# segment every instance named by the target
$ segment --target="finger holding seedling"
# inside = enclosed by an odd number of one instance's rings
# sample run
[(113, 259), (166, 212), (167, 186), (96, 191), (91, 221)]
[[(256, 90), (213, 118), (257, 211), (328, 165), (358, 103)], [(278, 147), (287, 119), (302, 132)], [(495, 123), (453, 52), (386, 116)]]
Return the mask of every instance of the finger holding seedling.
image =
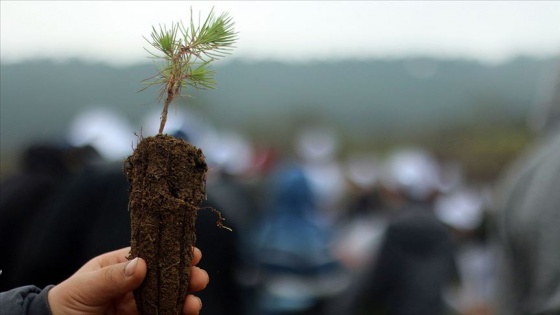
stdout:
[[(142, 258), (135, 258), (129, 261), (126, 257), (131, 248), (124, 248), (97, 256), (86, 263), (79, 270), (66, 280), (55, 286), (48, 291), (48, 301), (50, 312), (55, 315), (62, 314), (81, 314), (86, 315), (109, 314), (137, 314), (137, 308), (131, 291), (139, 286), (147, 274), (147, 264)], [(195, 292), (204, 289), (209, 281), (208, 273), (195, 265), (201, 260), (201, 251), (197, 248), (193, 248), (193, 258), (191, 267), (191, 282), (188, 291)], [(189, 294), (183, 299), (182, 314), (198, 314), (202, 305), (200, 300), (195, 295)]]

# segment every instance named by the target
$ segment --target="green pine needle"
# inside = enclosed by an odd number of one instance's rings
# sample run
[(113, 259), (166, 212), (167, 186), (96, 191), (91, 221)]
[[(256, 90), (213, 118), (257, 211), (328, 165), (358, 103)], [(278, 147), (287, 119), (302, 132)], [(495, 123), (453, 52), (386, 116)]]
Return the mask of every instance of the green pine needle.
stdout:
[(162, 63), (158, 67), (158, 73), (152, 77), (142, 81), (148, 86), (161, 85), (158, 101), (164, 100), (164, 107), (162, 113), (159, 134), (163, 133), (169, 105), (176, 97), (181, 96), (181, 88), (189, 86), (199, 89), (215, 89), (216, 83), (214, 78), (215, 72), (209, 68), (210, 63), (220, 59), (231, 53), (237, 38), (237, 34), (234, 30), (234, 24), (232, 19), (226, 12), (217, 17), (212, 9), (202, 25), (197, 27), (193, 21), (191, 8), (191, 16), (189, 27), (185, 27), (182, 23), (173, 23), (169, 29), (165, 26), (160, 25), (158, 30), (153, 26), (150, 40), (145, 38), (156, 51), (156, 53), (146, 49), (152, 59), (158, 60)]

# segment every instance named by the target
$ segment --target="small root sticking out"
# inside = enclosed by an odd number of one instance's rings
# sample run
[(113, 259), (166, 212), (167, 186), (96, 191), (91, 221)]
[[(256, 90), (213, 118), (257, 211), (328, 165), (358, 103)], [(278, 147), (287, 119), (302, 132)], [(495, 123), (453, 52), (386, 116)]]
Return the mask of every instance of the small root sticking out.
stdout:
[(209, 210), (214, 213), (217, 214), (218, 218), (217, 222), (216, 220), (216, 225), (220, 228), (225, 229), (231, 231), (229, 232), (233, 231), (232, 229), (224, 225), (223, 222), (227, 219), (225, 219), (220, 211), (212, 207), (204, 207), (199, 209), (200, 210)]

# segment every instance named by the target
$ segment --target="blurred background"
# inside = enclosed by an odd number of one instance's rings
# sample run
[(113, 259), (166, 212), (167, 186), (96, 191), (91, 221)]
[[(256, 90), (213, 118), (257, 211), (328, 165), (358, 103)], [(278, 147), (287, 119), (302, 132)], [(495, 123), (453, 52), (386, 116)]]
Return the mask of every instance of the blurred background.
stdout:
[(298, 131), (308, 124), (326, 125), (336, 133), (339, 155), (356, 150), (382, 150), (399, 142), (414, 142), (429, 146), (447, 158), (459, 160), (477, 180), (491, 180), (501, 166), (529, 140), (530, 134), (526, 128), (527, 117), (538, 102), (545, 102), (560, 49), (557, 15), (560, 9), (556, 2), (393, 2), (389, 1), (259, 2), (202, 1), (184, 2), (87, 2), (83, 3), (2, 1), (1, 70), (1, 175), (12, 170), (18, 150), (38, 138), (61, 139), (67, 137), (72, 119), (89, 107), (106, 107), (130, 124), (128, 134), (142, 130), (146, 113), (159, 110), (156, 88), (140, 92), (142, 80), (155, 74), (155, 68), (144, 49), (150, 47), (143, 37), (149, 37), (152, 26), (188, 19), (191, 10), (202, 19), (213, 7), (217, 13), (230, 12), (240, 36), (234, 53), (216, 65), (218, 89), (209, 91), (185, 90), (191, 97), (177, 102), (177, 107), (195, 111), (220, 129), (235, 129), (256, 142), (288, 149)]
[[(213, 7), (216, 13), (228, 12), (234, 20), (239, 40), (231, 55), (215, 64), (217, 90), (184, 90), (188, 96), (175, 101), (165, 132), (186, 139), (203, 149), (210, 165), (208, 201), (229, 217), (236, 233), (215, 236), (223, 245), (216, 257), (232, 248), (232, 265), (219, 266), (209, 272), (232, 276), (225, 288), (207, 291), (217, 296), (235, 285), (245, 298), (221, 296), (222, 301), (240, 300), (238, 314), (330, 314), (385, 314), (386, 306), (364, 306), (363, 300), (332, 307), (333, 297), (358, 296), (367, 289), (358, 279), (384, 279), (368, 278), (374, 261), (408, 260), (383, 254), (393, 231), (402, 229), (399, 210), (406, 204), (427, 205), (445, 233), (434, 227), (428, 234), (450, 242), (456, 262), (444, 280), (438, 271), (430, 279), (455, 285), (443, 291), (445, 314), (494, 314), (495, 254), (487, 233), (492, 229), (492, 188), (512, 162), (535, 143), (558, 88), (560, 69), (560, 2), (546, 1), (106, 1), (1, 1), (0, 124), (0, 177), (2, 181), (2, 213), (25, 206), (20, 201), (32, 195), (42, 199), (33, 205), (26, 204), (26, 216), (4, 216), (2, 242), (14, 251), (3, 258), (4, 274), (35, 255), (55, 243), (62, 248), (64, 235), (73, 238), (84, 230), (60, 230), (56, 237), (48, 222), (65, 222), (61, 213), (77, 205), (75, 180), (85, 178), (101, 187), (108, 171), (98, 165), (111, 165), (111, 179), (127, 193), (120, 167), (141, 136), (156, 134), (161, 110), (156, 88), (143, 89), (142, 81), (157, 73), (145, 50), (152, 27), (190, 19), (191, 8), (195, 20), (204, 19)], [(86, 239), (94, 246), (53, 278), (40, 278), (47, 266), (25, 266), (38, 272), (6, 278), (2, 288), (26, 282), (47, 283), (61, 279), (88, 257), (127, 243), (126, 196), (102, 193), (105, 203), (87, 208), (94, 212), (109, 205), (120, 211), (124, 230), (102, 246), (91, 234)], [(9, 240), (36, 240), (40, 234), (42, 241), (22, 251)], [(445, 244), (433, 245), (431, 236), (418, 248), (447, 248)], [(439, 255), (439, 271), (448, 269), (445, 255)], [(200, 244), (205, 255), (214, 247)], [(434, 309), (417, 314), (439, 314)], [(207, 314), (221, 314), (219, 308)], [(432, 220), (421, 227), (434, 226)]]

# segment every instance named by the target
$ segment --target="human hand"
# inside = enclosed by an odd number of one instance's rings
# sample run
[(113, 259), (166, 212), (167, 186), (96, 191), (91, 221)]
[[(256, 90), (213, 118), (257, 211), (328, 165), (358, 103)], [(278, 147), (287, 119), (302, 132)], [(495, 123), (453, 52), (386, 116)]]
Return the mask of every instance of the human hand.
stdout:
[[(128, 261), (127, 257), (131, 247), (121, 249), (106, 253), (96, 257), (89, 261), (74, 274), (66, 280), (52, 288), (48, 293), (48, 300), (52, 314), (57, 315), (73, 314), (80, 315), (91, 315), (120, 314), (125, 315), (138, 313), (132, 291), (140, 286), (146, 275), (147, 265), (143, 259), (138, 258)], [(191, 269), (191, 279), (189, 287), (190, 292), (200, 291), (205, 288), (209, 281), (208, 273), (195, 265), (200, 261), (202, 254), (198, 248), (194, 248), (194, 256)], [(190, 293), (185, 299), (183, 310), (183, 315), (198, 314), (202, 306), (201, 300)]]

